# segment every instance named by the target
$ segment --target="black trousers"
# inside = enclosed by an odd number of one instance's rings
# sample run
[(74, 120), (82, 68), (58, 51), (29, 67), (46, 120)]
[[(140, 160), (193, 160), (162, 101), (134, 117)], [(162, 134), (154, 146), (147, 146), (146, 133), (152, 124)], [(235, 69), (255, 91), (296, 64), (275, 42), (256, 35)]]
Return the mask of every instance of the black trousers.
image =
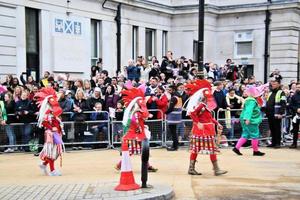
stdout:
[(281, 119), (278, 119), (274, 117), (268, 117), (269, 128), (270, 128), (272, 140), (272, 144), (273, 146), (280, 145), (281, 143), (281, 127), (282, 129), (281, 125), (282, 121)]
[(173, 148), (178, 149), (179, 142), (178, 141), (178, 135), (176, 129), (176, 124), (171, 124), (167, 127), (169, 127), (169, 131), (171, 134), (173, 143), (172, 146)]
[(293, 127), (291, 132), (293, 133), (293, 145), (297, 145), (298, 137), (299, 128), (299, 124), (300, 120), (298, 119), (297, 119), (295, 124), (293, 121), (292, 125)]
[(142, 163), (141, 168), (141, 175), (142, 187), (147, 187), (148, 174), (148, 170), (149, 154), (149, 141), (146, 137), (142, 142), (142, 152), (141, 159)]

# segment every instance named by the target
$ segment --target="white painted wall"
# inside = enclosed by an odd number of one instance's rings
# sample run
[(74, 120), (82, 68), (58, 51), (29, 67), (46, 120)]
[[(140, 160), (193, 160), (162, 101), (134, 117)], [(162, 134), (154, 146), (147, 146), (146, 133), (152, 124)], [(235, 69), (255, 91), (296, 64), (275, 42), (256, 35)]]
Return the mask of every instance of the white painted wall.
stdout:
[[(40, 60), (41, 72), (46, 70), (58, 72), (67, 71), (88, 78), (90, 70), (90, 19), (96, 19), (101, 21), (101, 33), (103, 66), (111, 75), (115, 75), (116, 67), (116, 25), (114, 20), (115, 12), (101, 8), (101, 1), (87, 0), (81, 0), (71, 1), (68, 9), (65, 1), (57, 0), (48, 1), (48, 0), (23, 1), (15, 0), (6, 1), (0, 0), (0, 55), (0, 75), (8, 73), (19, 74), (26, 69), (25, 7), (40, 8), (40, 50), (41, 56)], [(147, 0), (155, 2), (152, 7), (142, 1), (118, 0), (123, 3), (122, 8), (122, 53), (121, 64), (126, 66), (128, 60), (132, 55), (132, 26), (138, 26), (138, 54), (145, 56), (145, 28), (151, 28), (156, 30), (156, 50), (158, 58), (161, 58), (161, 40), (162, 31), (168, 31), (168, 49), (174, 51), (174, 58), (183, 55), (189, 58), (193, 58), (193, 40), (197, 40), (198, 34), (198, 21), (197, 6), (198, 0)], [(204, 51), (205, 61), (213, 61), (219, 64), (223, 64), (227, 58), (233, 58), (236, 63), (241, 63), (240, 59), (234, 57), (234, 32), (244, 30), (253, 30), (254, 37), (253, 44), (253, 57), (249, 59), (249, 64), (255, 64), (255, 74), (261, 81), (263, 77), (264, 31), (264, 25), (265, 15), (264, 11), (252, 11), (254, 8), (232, 9), (232, 7), (227, 11), (220, 12), (211, 8), (205, 14), (205, 47)], [(299, 58), (299, 31), (300, 23), (299, 12), (295, 9), (286, 9), (286, 5), (276, 6), (277, 11), (273, 10), (271, 28), (271, 70), (276, 66), (284, 66), (287, 76), (295, 76), (296, 64)], [(82, 21), (83, 25), (83, 33), (82, 37), (59, 35), (53, 33), (53, 20), (56, 16)], [(207, 0), (206, 3), (221, 6), (245, 4), (242, 0)], [(180, 9), (173, 10), (169, 7), (182, 5), (195, 5), (193, 9), (184, 10)], [(246, 4), (257, 3), (265, 3), (265, 0), (249, 0)], [(106, 5), (115, 8), (116, 4), (109, 3)], [(70, 16), (66, 16), (66, 11), (71, 12)], [(5, 25), (10, 25), (8, 29)]]

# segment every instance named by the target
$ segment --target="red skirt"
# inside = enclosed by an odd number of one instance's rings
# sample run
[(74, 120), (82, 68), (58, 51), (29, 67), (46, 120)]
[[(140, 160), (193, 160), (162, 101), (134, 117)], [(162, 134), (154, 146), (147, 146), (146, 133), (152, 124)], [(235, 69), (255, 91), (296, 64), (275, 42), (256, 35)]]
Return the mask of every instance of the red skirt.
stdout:
[(137, 154), (141, 154), (141, 141), (135, 140), (126, 140), (128, 145), (128, 150), (130, 155)]
[(191, 153), (211, 154), (215, 154), (219, 152), (219, 151), (215, 142), (215, 136), (206, 136), (192, 135), (191, 139), (190, 140), (190, 147)]

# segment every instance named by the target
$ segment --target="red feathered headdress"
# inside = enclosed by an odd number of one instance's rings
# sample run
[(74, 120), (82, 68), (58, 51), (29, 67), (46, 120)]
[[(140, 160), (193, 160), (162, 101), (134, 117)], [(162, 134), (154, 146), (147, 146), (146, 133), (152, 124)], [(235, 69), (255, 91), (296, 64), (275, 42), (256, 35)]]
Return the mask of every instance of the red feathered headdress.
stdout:
[(187, 92), (190, 96), (197, 92), (200, 89), (206, 88), (210, 90), (211, 90), (211, 84), (206, 80), (194, 80), (193, 82), (185, 85), (185, 86)]
[(141, 97), (144, 98), (145, 94), (143, 90), (139, 88), (132, 88), (130, 89), (121, 91), (122, 96), (122, 100), (123, 100), (125, 106), (127, 107), (130, 103), (131, 101), (137, 97)]
[(202, 100), (205, 96), (207, 107), (211, 110), (215, 109), (216, 107), (217, 106), (213, 96), (211, 85), (207, 80), (196, 80), (189, 84), (186, 84), (185, 86), (187, 93), (191, 96), (188, 104), (187, 107), (188, 112), (190, 112), (198, 103), (198, 101), (202, 101)]
[[(53, 115), (57, 117), (61, 115), (63, 111), (62, 110), (58, 102), (58, 97), (57, 99), (56, 91), (52, 88), (42, 88), (36, 93), (34, 97), (37, 98), (37, 102), (40, 108), (40, 112), (43, 112), (48, 113), (52, 112)], [(48, 104), (51, 108), (51, 112), (50, 110), (46, 110), (47, 108), (46, 104)]]
[(46, 97), (52, 96), (53, 98), (57, 99), (56, 91), (52, 88), (41, 88), (35, 95), (34, 97), (37, 98), (37, 102), (39, 105), (40, 106)]

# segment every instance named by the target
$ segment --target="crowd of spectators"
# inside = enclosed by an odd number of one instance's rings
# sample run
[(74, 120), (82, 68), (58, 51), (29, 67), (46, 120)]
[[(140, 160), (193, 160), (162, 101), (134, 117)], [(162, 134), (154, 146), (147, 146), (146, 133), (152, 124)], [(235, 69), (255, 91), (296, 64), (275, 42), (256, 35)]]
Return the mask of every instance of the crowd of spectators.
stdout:
[[(17, 123), (23, 123), (21, 130), (20, 143), (27, 144), (31, 138), (33, 133), (31, 123), (37, 121), (38, 108), (34, 96), (37, 91), (42, 87), (52, 87), (57, 91), (59, 98), (59, 103), (65, 113), (70, 113), (67, 115), (63, 115), (63, 121), (74, 121), (76, 125), (88, 120), (106, 120), (109, 116), (105, 115), (85, 114), (86, 111), (106, 111), (116, 120), (122, 120), (122, 113), (124, 108), (120, 92), (129, 84), (136, 86), (142, 84), (146, 84), (146, 96), (150, 96), (147, 105), (149, 109), (158, 109), (162, 110), (163, 114), (159, 112), (154, 113), (153, 119), (159, 119), (163, 118), (165, 114), (169, 115), (173, 111), (181, 111), (181, 110), (188, 98), (183, 85), (199, 76), (197, 64), (192, 59), (188, 59), (183, 56), (177, 59), (173, 59), (173, 53), (169, 50), (166, 55), (159, 61), (154, 55), (149, 62), (144, 57), (139, 56), (136, 61), (130, 59), (127, 66), (123, 67), (121, 72), (116, 76), (109, 74), (107, 70), (103, 70), (102, 61), (100, 59), (96, 66), (92, 66), (90, 79), (74, 79), (68, 74), (61, 74), (55, 75), (45, 70), (42, 80), (34, 80), (33, 76), (28, 76), (24, 72), (19, 78), (11, 75), (6, 76), (6, 80), (0, 84), (7, 87), (7, 92), (1, 94), (1, 99), (4, 103), (4, 105), (7, 115), (7, 119), (1, 123), (4, 128), (10, 145), (15, 145), (17, 139), (15, 129), (8, 124)], [(205, 79), (209, 80), (214, 87), (214, 96), (218, 106), (215, 113), (219, 110), (240, 109), (243, 107), (243, 101), (247, 96), (244, 91), (248, 85), (254, 85), (258, 86), (264, 84), (260, 81), (256, 80), (255, 76), (244, 77), (244, 68), (234, 64), (231, 59), (227, 59), (224, 65), (218, 65), (212, 62), (204, 64), (203, 74)], [(184, 136), (184, 125), (179, 120), (184, 117), (184, 113), (175, 125), (170, 125), (169, 130), (175, 131), (180, 136), (174, 135), (181, 140)], [(88, 128), (80, 125), (75, 128), (74, 138), (76, 142), (84, 141), (84, 132)], [(296, 92), (296, 81), (292, 81), (289, 85), (284, 85), (283, 89), (288, 99)], [(107, 133), (107, 128), (104, 124), (90, 127), (91, 132), (100, 132)], [(233, 118), (238, 118), (241, 112), (235, 111), (230, 113)], [(226, 112), (220, 112), (220, 117), (226, 118)], [(14, 148), (8, 148), (5, 152), (11, 152), (15, 150)], [(266, 103), (268, 91), (266, 91), (264, 101)], [(233, 137), (233, 133), (229, 131), (228, 137)], [(280, 74), (279, 70), (275, 70), (273, 74)], [(29, 151), (26, 148), (22, 150)]]

